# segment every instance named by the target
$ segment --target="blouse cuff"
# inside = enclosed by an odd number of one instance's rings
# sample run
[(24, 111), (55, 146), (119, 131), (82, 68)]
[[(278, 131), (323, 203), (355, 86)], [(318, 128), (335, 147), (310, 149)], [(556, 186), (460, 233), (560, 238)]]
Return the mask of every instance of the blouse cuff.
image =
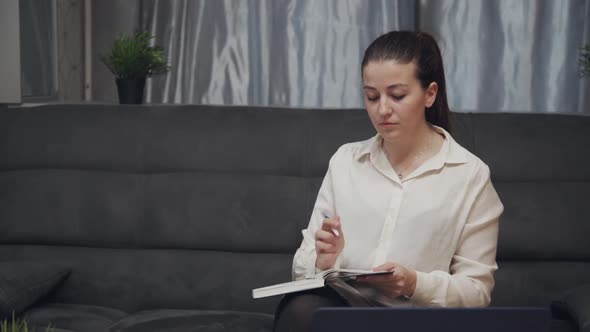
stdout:
[(409, 299), (416, 304), (422, 304), (422, 305), (430, 303), (434, 294), (433, 286), (434, 288), (434, 282), (433, 278), (430, 274), (419, 271), (416, 271), (417, 280), (416, 281), (416, 288), (413, 294)]
[[(337, 258), (332, 268), (333, 269), (340, 269), (341, 265), (341, 253)], [(315, 266), (315, 262), (314, 260), (315, 273), (317, 274), (322, 272), (325, 271), (320, 269)]]

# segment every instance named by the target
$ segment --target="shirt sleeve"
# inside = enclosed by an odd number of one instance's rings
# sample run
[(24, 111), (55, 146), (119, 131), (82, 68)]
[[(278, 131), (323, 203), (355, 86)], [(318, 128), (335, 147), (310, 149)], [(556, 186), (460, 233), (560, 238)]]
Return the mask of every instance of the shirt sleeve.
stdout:
[(476, 170), (474, 178), (471, 182), (473, 199), (465, 205), (469, 212), (460, 237), (458, 245), (450, 265), (449, 272), (436, 270), (429, 273), (417, 271), (417, 282), (415, 291), (411, 298), (412, 302), (419, 305), (442, 307), (483, 307), (489, 305), (494, 284), (493, 274), (497, 269), (496, 257), (499, 219), (503, 211), (503, 206), (491, 182), (489, 168), (481, 161)]
[[(322, 272), (315, 267), (316, 260), (315, 239), (315, 233), (321, 226), (325, 216), (333, 217), (335, 213), (332, 176), (332, 167), (335, 156), (333, 156), (330, 161), (327, 173), (324, 178), (317, 197), (312, 213), (308, 227), (302, 231), (303, 239), (301, 244), (294, 256), (292, 268), (292, 278), (296, 280), (313, 277), (318, 272)], [(334, 268), (339, 268), (340, 256), (336, 262)]]

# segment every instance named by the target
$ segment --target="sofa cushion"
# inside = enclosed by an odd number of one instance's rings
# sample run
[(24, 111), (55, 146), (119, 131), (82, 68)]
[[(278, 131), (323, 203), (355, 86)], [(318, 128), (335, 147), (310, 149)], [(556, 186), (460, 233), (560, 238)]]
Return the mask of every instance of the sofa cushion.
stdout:
[(577, 332), (578, 330), (574, 323), (570, 320), (554, 319), (552, 319), (550, 323), (550, 332)]
[(581, 286), (570, 289), (558, 300), (553, 301), (551, 305), (553, 315), (559, 318), (576, 322), (581, 331), (590, 331), (590, 284), (586, 284)]
[(250, 331), (254, 332), (271, 331), (273, 323), (273, 316), (268, 314), (230, 311), (205, 311), (183, 310), (152, 310), (139, 312), (123, 319), (112, 326), (109, 331), (114, 332), (142, 332), (146, 331), (175, 332), (189, 331), (193, 332), (204, 331), (202, 332), (231, 331), (239, 332), (242, 331)]
[(98, 306), (75, 304), (53, 303), (48, 303), (30, 309), (23, 314), (22, 318), (26, 320), (30, 326), (37, 327), (43, 332), (45, 327), (50, 326), (55, 329), (52, 331), (69, 331), (102, 332), (107, 331), (109, 326), (127, 315), (128, 314), (120, 310)]
[(52, 291), (69, 273), (70, 269), (63, 266), (49, 263), (35, 262), (21, 262), (5, 261), (0, 263), (0, 318), (11, 317), (13, 314), (18, 315), (37, 301)]

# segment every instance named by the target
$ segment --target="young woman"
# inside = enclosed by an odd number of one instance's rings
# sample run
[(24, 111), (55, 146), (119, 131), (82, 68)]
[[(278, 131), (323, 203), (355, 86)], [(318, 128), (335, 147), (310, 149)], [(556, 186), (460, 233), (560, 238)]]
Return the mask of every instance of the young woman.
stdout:
[[(430, 35), (422, 32), (394, 31), (380, 36), (365, 51), (362, 66), (364, 101), (369, 118), (378, 134), (369, 140), (342, 145), (332, 157), (314, 207), (308, 228), (303, 231), (303, 241), (294, 258), (293, 275), (296, 280), (330, 268), (364, 269), (394, 272), (390, 274), (358, 278), (351, 286), (376, 305), (455, 306), (472, 307), (489, 305), (493, 287), (499, 218), (504, 208), (490, 180), (490, 171), (486, 164), (455, 142), (450, 134), (450, 117), (442, 59), (438, 45)], [(321, 289), (286, 296), (278, 307), (274, 328), (278, 331), (303, 331), (309, 329), (313, 312), (320, 306), (352, 305), (330, 286)]]

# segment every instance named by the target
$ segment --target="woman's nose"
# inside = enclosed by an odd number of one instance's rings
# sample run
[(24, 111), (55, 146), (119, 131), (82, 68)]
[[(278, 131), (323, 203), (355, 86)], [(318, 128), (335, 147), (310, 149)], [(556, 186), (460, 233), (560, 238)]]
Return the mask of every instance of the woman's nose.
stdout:
[(389, 116), (393, 111), (393, 106), (391, 102), (388, 98), (384, 97), (382, 97), (381, 99), (380, 97), (379, 108), (379, 114), (385, 117)]

